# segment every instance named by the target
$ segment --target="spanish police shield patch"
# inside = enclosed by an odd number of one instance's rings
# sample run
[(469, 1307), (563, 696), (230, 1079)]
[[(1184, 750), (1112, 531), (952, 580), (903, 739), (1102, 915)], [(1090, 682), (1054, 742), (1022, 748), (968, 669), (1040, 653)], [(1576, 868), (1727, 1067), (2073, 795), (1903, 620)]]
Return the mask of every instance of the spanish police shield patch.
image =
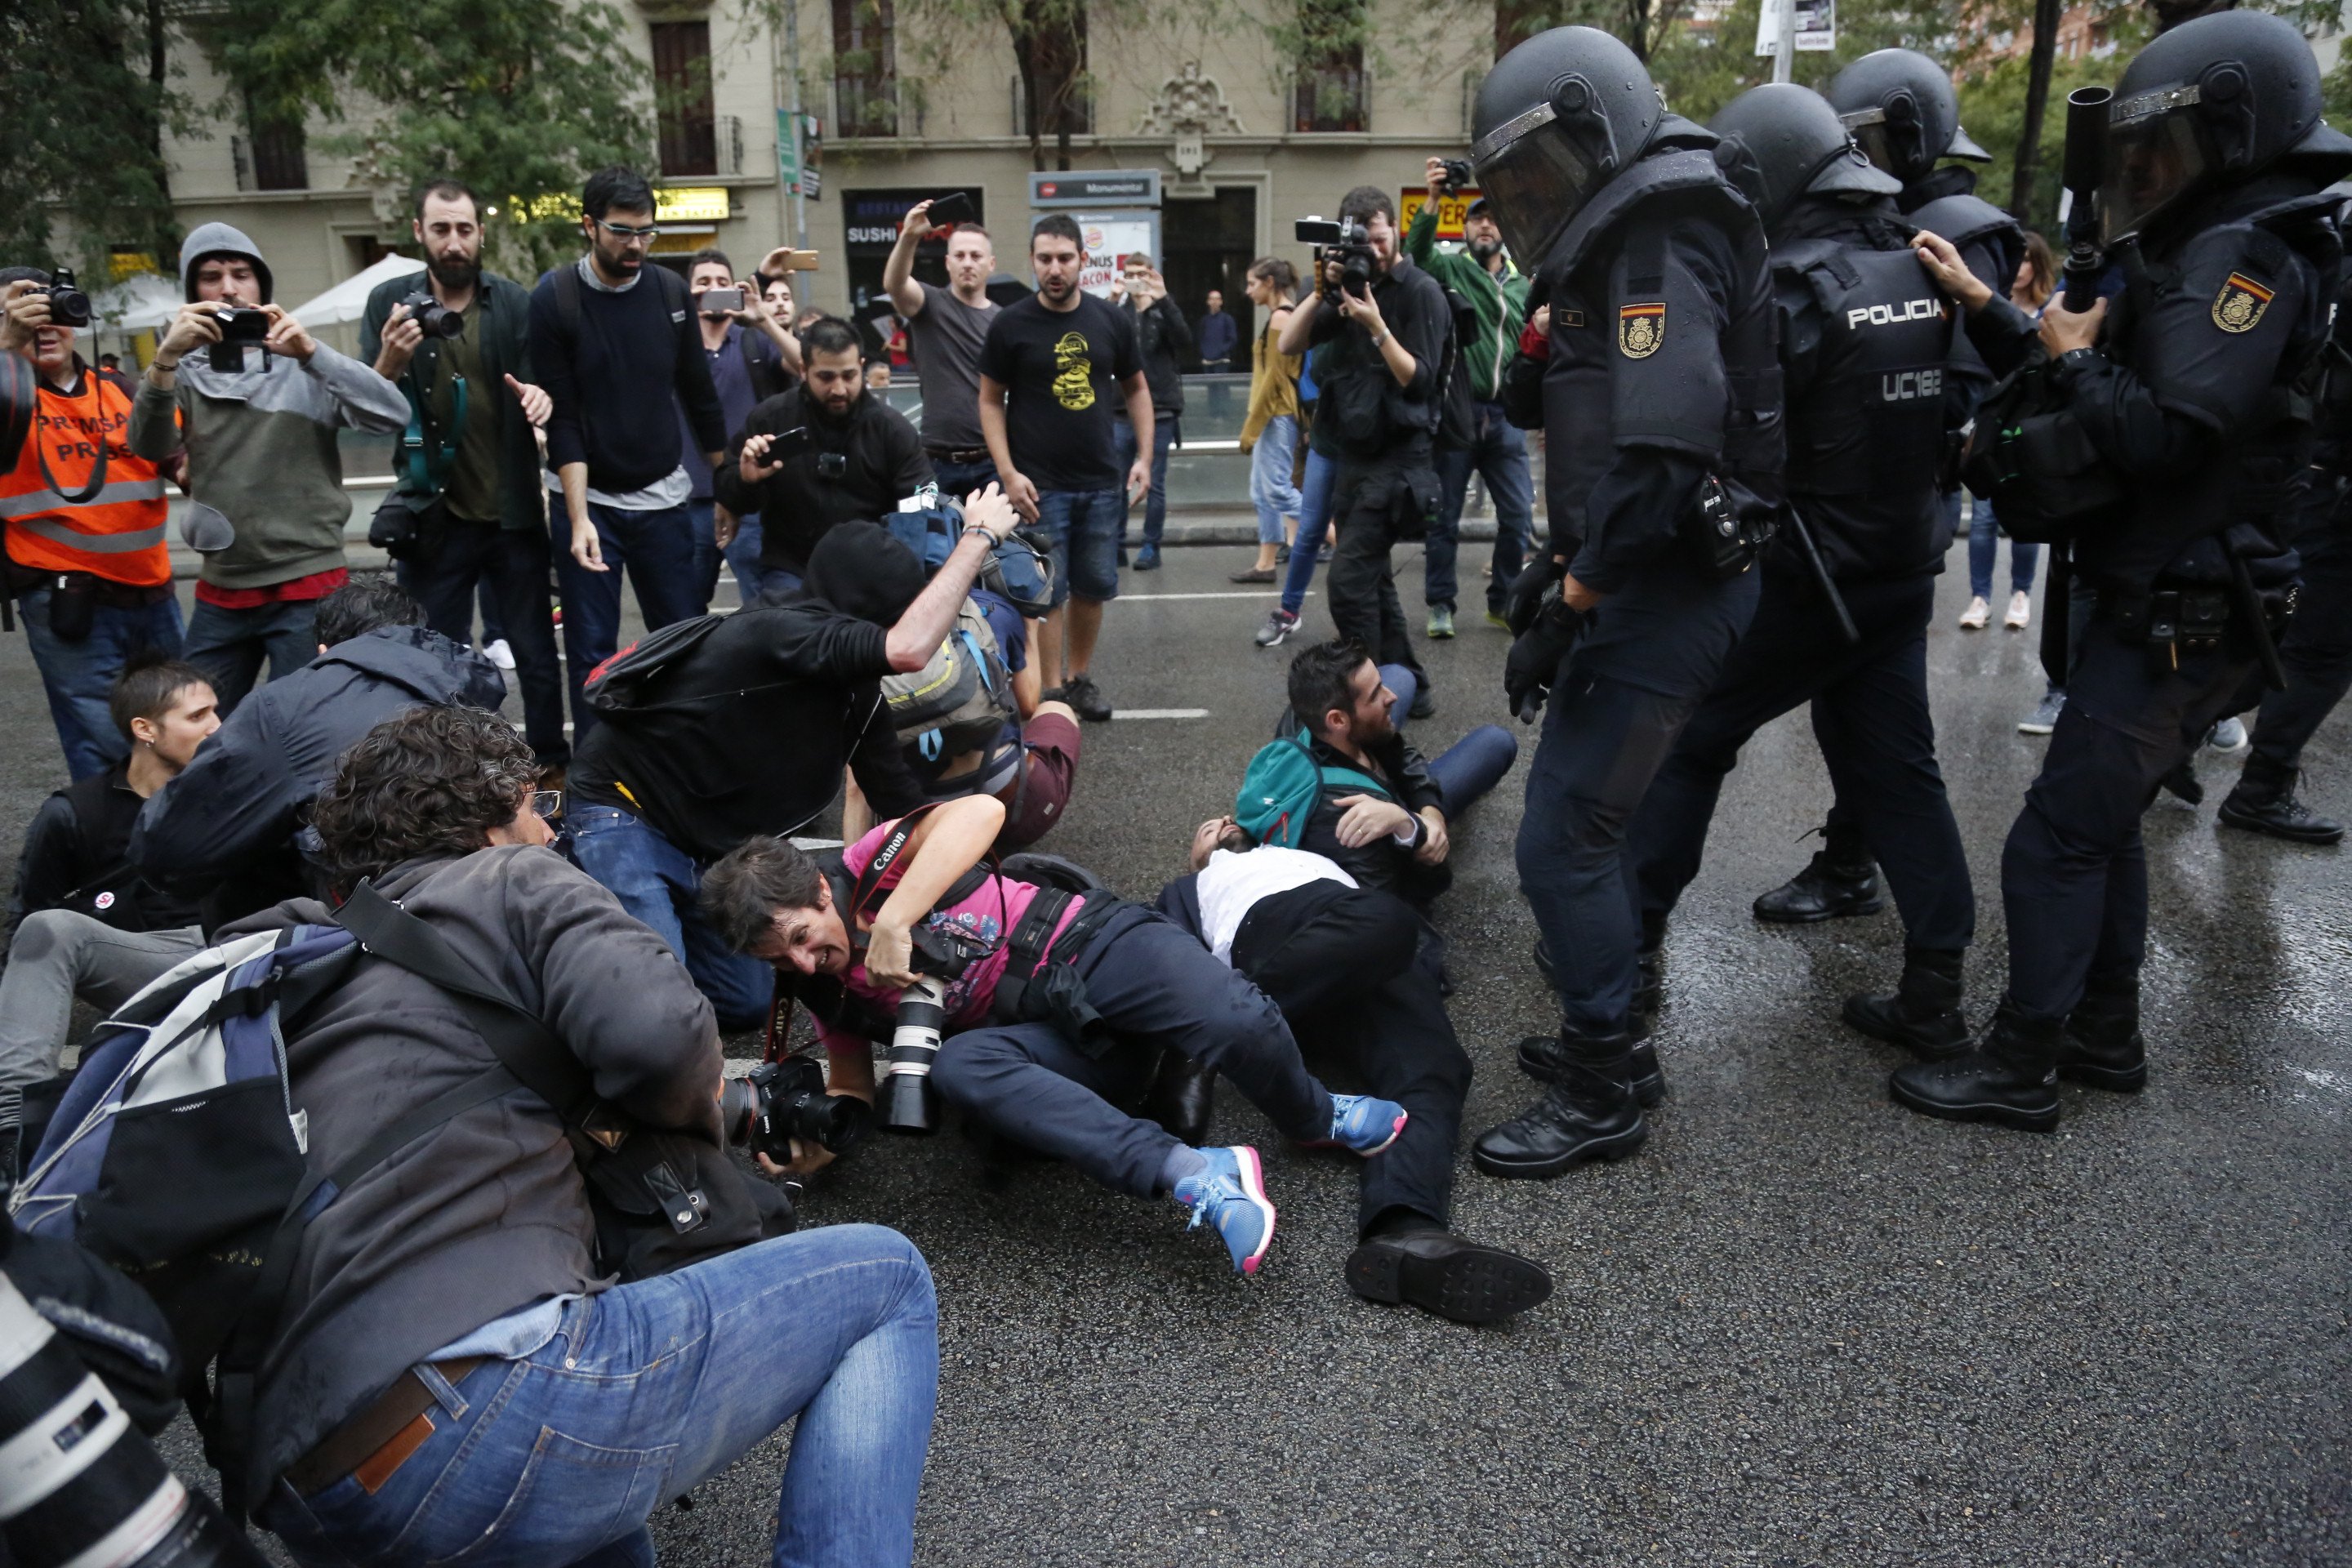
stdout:
[(2217, 294), (2211, 309), (2211, 319), (2224, 332), (2242, 333), (2250, 331), (2260, 321), (2273, 296), (2275, 290), (2234, 271), (2227, 279)]
[(1663, 302), (1622, 305), (1620, 311), (1619, 338), (1621, 351), (1627, 359), (1648, 358), (1662, 346), (1666, 321), (1666, 305)]

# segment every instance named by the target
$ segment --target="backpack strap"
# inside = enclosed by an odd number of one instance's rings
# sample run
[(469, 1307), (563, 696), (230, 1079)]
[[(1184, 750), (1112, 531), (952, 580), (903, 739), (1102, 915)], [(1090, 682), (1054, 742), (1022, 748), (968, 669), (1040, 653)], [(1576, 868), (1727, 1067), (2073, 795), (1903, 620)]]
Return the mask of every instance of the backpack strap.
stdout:
[(576, 260), (566, 262), (555, 269), (552, 275), (552, 283), (559, 318), (565, 335), (575, 346), (578, 339), (581, 316), (581, 283)]

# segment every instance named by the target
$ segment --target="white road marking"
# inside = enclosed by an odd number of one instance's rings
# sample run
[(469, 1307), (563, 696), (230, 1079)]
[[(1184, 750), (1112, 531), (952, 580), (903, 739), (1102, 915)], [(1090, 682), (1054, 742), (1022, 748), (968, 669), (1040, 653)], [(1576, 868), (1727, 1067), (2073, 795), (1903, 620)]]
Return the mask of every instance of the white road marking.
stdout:
[[(1139, 602), (1143, 603), (1192, 600), (1261, 599), (1267, 597), (1280, 597), (1280, 586), (1270, 586), (1261, 590), (1244, 590), (1144, 595), (1123, 594), (1110, 603)], [(1306, 596), (1316, 596), (1311, 589)]]
[(1192, 720), (1208, 717), (1209, 710), (1197, 708), (1171, 708), (1166, 709), (1114, 710), (1113, 720)]

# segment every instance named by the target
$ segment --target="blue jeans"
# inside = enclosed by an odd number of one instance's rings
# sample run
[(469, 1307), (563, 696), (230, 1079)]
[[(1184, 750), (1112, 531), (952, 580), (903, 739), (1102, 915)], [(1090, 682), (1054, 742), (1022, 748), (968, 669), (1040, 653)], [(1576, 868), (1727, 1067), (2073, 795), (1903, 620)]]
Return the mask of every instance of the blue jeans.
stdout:
[(1454, 606), (1457, 594), (1456, 563), (1460, 520), (1472, 471), (1483, 477), (1496, 517), (1496, 533), (1486, 594), (1488, 608), (1500, 611), (1507, 602), (1509, 587), (1523, 564), (1532, 539), (1532, 483), (1523, 432), (1509, 424), (1499, 403), (1475, 404), (1475, 434), (1470, 446), (1437, 450), (1434, 465), (1441, 482), (1440, 512), (1424, 545), (1424, 595), (1427, 605)]
[[(1163, 538), (1166, 509), (1166, 478), (1169, 452), (1177, 429), (1174, 417), (1156, 417), (1142, 543), (1147, 547), (1157, 548)], [(1122, 475), (1118, 494), (1120, 505), (1120, 542), (1125, 542), (1128, 516), (1125, 472), (1131, 468), (1139, 453), (1132, 424), (1123, 419), (1114, 420), (1116, 441)]]
[[(1969, 542), (1969, 558), (1972, 595), (1990, 599), (2000, 531), (1991, 501), (1979, 497), (1973, 502)], [(2040, 557), (2040, 544), (2011, 540), (2011, 573), (2012, 592), (2030, 593)]]
[(763, 531), (758, 513), (739, 520), (736, 535), (723, 552), (724, 560), (731, 570), (739, 590), (739, 605), (747, 607), (758, 600), (774, 579), (787, 591), (799, 585), (798, 574), (762, 567), (760, 559), (763, 544)]
[(255, 685), (266, 659), (271, 679), (283, 679), (312, 662), (319, 653), (315, 627), (316, 600), (284, 601), (251, 609), (228, 609), (198, 600), (188, 623), (184, 658), (208, 674), (225, 720)]
[(1281, 609), (1295, 615), (1298, 613), (1312, 582), (1325, 531), (1329, 522), (1332, 490), (1338, 469), (1337, 461), (1310, 449), (1305, 463), (1297, 534), (1281, 599)]
[(694, 581), (698, 598), (698, 614), (707, 613), (715, 594), (721, 558), (716, 537), (715, 500), (707, 497), (689, 500), (686, 504), (692, 525), (694, 551)]
[(1038, 526), (1049, 539), (1055, 574), (1053, 605), (1059, 607), (1072, 594), (1095, 602), (1108, 602), (1118, 595), (1118, 552), (1125, 515), (1124, 490), (1116, 489), (1083, 491), (1042, 491), (1038, 497)]
[(657, 510), (632, 511), (589, 503), (588, 512), (598, 532), (604, 572), (589, 571), (572, 557), (569, 515), (560, 495), (551, 495), (551, 532), (563, 610), (563, 635), (576, 746), (598, 721), (583, 694), (587, 673), (616, 650), (621, 614), (621, 580), (626, 572), (647, 631), (701, 615), (693, 519), (688, 505)]
[(935, 480), (943, 498), (952, 499), (960, 503), (971, 493), (1000, 480), (993, 460), (984, 458), (977, 462), (957, 463), (932, 453), (929, 457)]
[(730, 952), (701, 917), (696, 903), (702, 867), (654, 827), (629, 812), (602, 805), (572, 805), (565, 817), (577, 864), (615, 897), (626, 911), (663, 938), (711, 1004), (723, 1031), (735, 1032), (763, 1026), (773, 997), (774, 973), (763, 962)]
[(1299, 517), (1301, 494), (1292, 484), (1297, 424), (1292, 416), (1273, 416), (1260, 433), (1251, 454), (1250, 495), (1257, 514), (1258, 540), (1261, 544), (1279, 543), (1283, 539), (1282, 519)]
[[(1501, 726), (1489, 724), (1478, 727), (1427, 764), (1432, 777), (1444, 794), (1442, 809), (1451, 821), (1492, 790), (1516, 761), (1519, 747), (1514, 736)], [(1391, 664), (1377, 667), (1382, 682), (1395, 696), (1394, 713), (1401, 718), (1409, 710), (1420, 687), (1414, 673), (1404, 666)]]
[(82, 641), (69, 643), (58, 638), (49, 627), (50, 589), (37, 589), (19, 595), (17, 604), (70, 775), (76, 781), (101, 773), (128, 755), (130, 743), (112, 721), (109, 700), (112, 684), (134, 657), (151, 649), (174, 658), (181, 657), (184, 637), (177, 599), (169, 597), (138, 609), (95, 605), (91, 631)]
[(646, 1521), (655, 1510), (729, 1466), (798, 1416), (782, 1479), (772, 1563), (820, 1568), (908, 1564), (912, 1559), (915, 1509), (936, 1402), (938, 1363), (936, 1292), (924, 1258), (906, 1237), (878, 1226), (840, 1225), (779, 1237), (566, 1304), (555, 1334), (528, 1356), (487, 1360), (453, 1386), (430, 1366), (417, 1373), (439, 1402), (433, 1434), (372, 1494), (350, 1476), (303, 1500), (281, 1481), (261, 1513), (300, 1563), (387, 1565), (460, 1560), (481, 1568), (636, 1567), (656, 1562)]

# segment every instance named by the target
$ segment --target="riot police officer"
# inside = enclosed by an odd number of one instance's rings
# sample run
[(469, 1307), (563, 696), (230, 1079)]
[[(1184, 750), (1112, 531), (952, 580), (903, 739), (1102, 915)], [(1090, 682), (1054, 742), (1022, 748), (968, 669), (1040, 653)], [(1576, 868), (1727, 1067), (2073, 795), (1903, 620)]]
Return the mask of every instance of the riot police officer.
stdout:
[(1960, 1009), (1962, 953), (1974, 936), (1974, 902), (1965, 854), (1937, 764), (1926, 682), (1926, 637), (1941, 563), (1937, 484), (1952, 313), (1911, 248), (1911, 227), (1895, 214), (1895, 179), (1872, 163), (1822, 96), (1794, 84), (1771, 84), (1743, 93), (1709, 124), (1723, 140), (1733, 178), (1755, 199), (1770, 242), (1787, 414), (1789, 516), (1763, 558), (1755, 620), (1661, 769), (1630, 828), (1626, 851), (1646, 938), (1654, 940), (1699, 862), (1722, 783), (1757, 729), (1807, 700), (1842, 740), (1842, 773), (1867, 848), (1885, 868), (1906, 927), (1905, 972), (1895, 994), (1850, 998), (1843, 1017), (1862, 1033), (1932, 1053), (1958, 1049), (1969, 1033)]
[(1748, 625), (1757, 600), (1752, 543), (1779, 500), (1781, 416), (1766, 243), (1754, 209), (1717, 166), (1711, 132), (1666, 113), (1642, 64), (1623, 43), (1593, 28), (1550, 29), (1512, 49), (1486, 78), (1476, 100), (1474, 163), (1514, 256), (1536, 268), (1551, 314), (1542, 391), (1553, 558), (1514, 584), (1514, 618), (1523, 629), (1507, 661), (1507, 692), (1524, 719), (1549, 699), (1516, 852), (1520, 881), (1549, 954), (1563, 1020), (1557, 1038), (1535, 1043), (1550, 1087), (1531, 1109), (1478, 1139), (1474, 1158), (1492, 1175), (1545, 1177), (1586, 1159), (1630, 1154), (1646, 1137), (1640, 1103), (1658, 1091), (1654, 1055), (1630, 1034), (1637, 938), (1621, 863), (1625, 827), (1659, 765)]
[(2048, 355), (1999, 418), (2000, 440), (2019, 483), (1995, 492), (2003, 510), (2032, 496), (2044, 521), (2074, 520), (2076, 571), (2096, 594), (2048, 754), (2004, 847), (2002, 881), (2010, 944), (2009, 989), (1986, 1036), (1973, 1050), (1896, 1070), (1890, 1089), (1899, 1102), (1924, 1114), (2048, 1131), (2058, 1123), (2060, 1076), (2114, 1091), (2137, 1091), (2147, 1077), (2137, 996), (2147, 923), (2147, 880), (2139, 822), (2160, 781), (2230, 702), (2266, 650), (2295, 567), (2285, 540), (2311, 452), (2306, 398), (2297, 394), (2324, 343), (2342, 261), (2328, 183), (2352, 168), (2352, 142), (2322, 121), (2320, 75), (2298, 30), (2266, 13), (2233, 12), (2192, 20), (2154, 40), (2124, 71), (2110, 110), (2097, 216), (2125, 283), (2120, 295), (2079, 312), (2055, 298), (2038, 326), (1967, 270), (1950, 244), (1923, 235), (1920, 253), (1941, 286), (1967, 309), (1969, 335), (1998, 373)]
[[(1973, 194), (1978, 174), (1968, 164), (1990, 159), (1959, 125), (1958, 99), (1948, 72), (1929, 58), (1911, 50), (1888, 47), (1863, 57), (1838, 72), (1822, 93), (1873, 163), (1902, 183), (1895, 205), (1914, 225), (1952, 241), (1972, 273), (1997, 293), (2007, 294), (2024, 258), (2024, 232), (2011, 216)], [(1816, 706), (1811, 718), (1836, 795), (1822, 830), (1823, 847), (1797, 877), (1755, 900), (1755, 913), (1764, 920), (1800, 923), (1876, 912), (1883, 905), (1872, 858), (1849, 800), (1848, 742), (1832, 714)], [(1954, 318), (1946, 379), (1947, 426), (1954, 439), (1994, 379)], [(1958, 525), (1961, 491), (1947, 468), (1939, 495), (1939, 550), (1948, 547)]]

